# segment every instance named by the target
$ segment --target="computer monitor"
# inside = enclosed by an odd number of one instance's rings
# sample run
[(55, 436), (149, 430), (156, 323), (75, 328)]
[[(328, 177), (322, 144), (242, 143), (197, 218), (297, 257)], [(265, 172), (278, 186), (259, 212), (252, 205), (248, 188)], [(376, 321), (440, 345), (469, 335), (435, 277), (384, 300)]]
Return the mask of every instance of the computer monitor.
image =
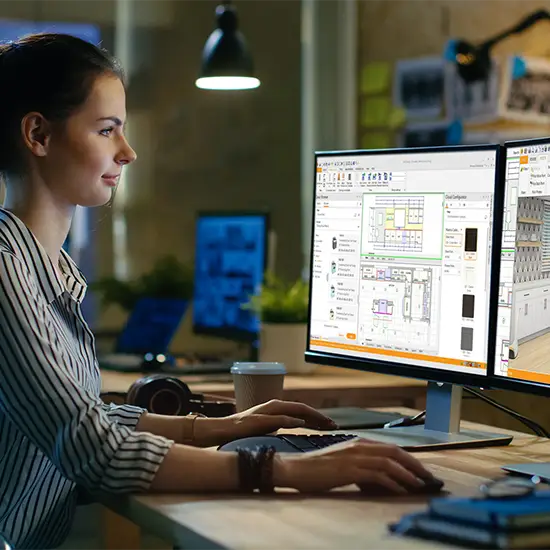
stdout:
[(263, 282), (264, 272), (266, 267), (269, 224), (269, 215), (264, 212), (200, 212), (196, 221), (195, 272), (193, 312), (193, 329), (195, 333), (211, 335), (234, 340), (252, 342), (251, 353), (254, 353), (260, 330), (260, 320), (258, 314), (244, 306), (249, 302), (251, 296), (258, 292)]
[(483, 145), (390, 150), (320, 152), (315, 154), (315, 185), (310, 272), (310, 297), (306, 361), (428, 380), (426, 426), (369, 430), (367, 437), (390, 441), (405, 446), (431, 444), (441, 448), (448, 445), (473, 446), (508, 443), (511, 439), (459, 429), (462, 385), (483, 386), (487, 384), (494, 354), (494, 336), (497, 307), (496, 302), (498, 275), (491, 267), (498, 262), (499, 250), (492, 245), (500, 229), (502, 195), (498, 168), (502, 158), (499, 145)]
[[(505, 143), (505, 189), (498, 301), (498, 316), (495, 353), (494, 381), (492, 385), (502, 388), (550, 396), (550, 161), (550, 138), (510, 142)], [(512, 465), (505, 467), (511, 471), (550, 478), (550, 463), (540, 464)]]

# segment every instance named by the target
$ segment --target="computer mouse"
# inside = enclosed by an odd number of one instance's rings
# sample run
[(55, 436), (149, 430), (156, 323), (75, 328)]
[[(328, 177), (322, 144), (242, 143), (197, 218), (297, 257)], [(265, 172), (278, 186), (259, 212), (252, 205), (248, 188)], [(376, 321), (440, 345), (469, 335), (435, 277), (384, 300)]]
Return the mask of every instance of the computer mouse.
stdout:
[[(444, 481), (434, 477), (432, 478), (428, 478), (424, 480), (424, 485), (417, 487), (408, 487), (408, 495), (435, 495), (441, 492), (444, 487)], [(366, 484), (361, 484), (360, 487), (361, 491), (367, 493), (371, 496), (387, 496), (392, 493), (386, 488), (377, 484), (371, 483)]]
[(444, 487), (444, 482), (440, 479), (435, 477), (431, 477), (423, 480), (425, 485), (413, 488), (411, 491), (412, 494), (436, 494), (442, 491)]

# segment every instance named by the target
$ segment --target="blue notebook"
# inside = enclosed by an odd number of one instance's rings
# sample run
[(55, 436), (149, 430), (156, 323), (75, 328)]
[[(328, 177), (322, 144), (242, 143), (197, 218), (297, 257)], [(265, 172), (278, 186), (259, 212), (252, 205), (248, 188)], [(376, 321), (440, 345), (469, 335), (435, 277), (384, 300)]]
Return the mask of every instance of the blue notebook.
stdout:
[(469, 547), (478, 548), (517, 549), (544, 548), (550, 548), (550, 528), (547, 524), (545, 529), (535, 529), (528, 531), (507, 531), (497, 530), (481, 525), (451, 520), (443, 517), (426, 513), (415, 513), (404, 516), (398, 523), (390, 525), (390, 529), (394, 534), (415, 537)]
[(550, 529), (550, 491), (538, 491), (532, 495), (503, 499), (450, 498), (437, 498), (430, 501), (429, 510), (432, 516), (436, 515), (448, 519), (504, 531), (516, 531), (529, 529), (544, 528)]

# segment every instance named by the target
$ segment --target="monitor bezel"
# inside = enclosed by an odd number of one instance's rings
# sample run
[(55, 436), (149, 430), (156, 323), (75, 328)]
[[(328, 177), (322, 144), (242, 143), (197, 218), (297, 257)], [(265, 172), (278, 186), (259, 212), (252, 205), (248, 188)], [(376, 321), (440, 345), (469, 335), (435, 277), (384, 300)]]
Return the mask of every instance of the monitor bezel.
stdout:
[[(500, 389), (546, 396), (550, 395), (550, 384), (546, 384), (538, 382), (513, 378), (508, 378), (495, 374), (493, 369), (490, 386), (495, 388)], [(550, 144), (550, 136), (548, 137), (505, 141), (502, 150), (503, 167), (502, 172), (502, 213), (504, 209), (504, 200), (506, 181), (506, 168), (507, 152), (510, 148), (543, 144)], [(497, 289), (499, 282), (497, 280)], [(496, 337), (494, 344), (496, 346)]]
[[(458, 152), (495, 151), (495, 171), (494, 186), (491, 267), (491, 279), (489, 289), (489, 305), (487, 373), (483, 375), (466, 373), (458, 373), (448, 370), (412, 365), (398, 365), (393, 362), (370, 358), (354, 358), (317, 350), (311, 350), (310, 345), (312, 284), (310, 284), (305, 359), (308, 362), (370, 372), (465, 386), (490, 387), (493, 367), (498, 306), (498, 291), (500, 256), (500, 230), (502, 226), (503, 184), (503, 146), (496, 144), (489, 144), (403, 148), (368, 150), (316, 151), (314, 155), (314, 187), (313, 200), (315, 201), (317, 188), (316, 168), (318, 157), (365, 155), (369, 156), (411, 154)], [(313, 261), (313, 250), (315, 234), (315, 202), (312, 209), (309, 276), (311, 281)], [(493, 246), (498, 241), (498, 247)]]
[[(263, 217), (265, 221), (264, 253), (262, 283), (265, 275), (269, 257), (270, 226), (271, 218), (269, 210), (201, 210), (196, 212), (195, 221), (195, 233), (194, 248), (195, 256), (194, 281), (196, 280), (197, 272), (196, 252), (197, 248), (197, 226), (200, 219), (208, 217)], [(195, 322), (195, 312), (192, 307), (192, 330), (194, 334), (207, 336), (211, 336), (233, 341), (254, 343), (258, 338), (260, 332), (252, 332), (236, 329), (215, 328), (197, 324)]]

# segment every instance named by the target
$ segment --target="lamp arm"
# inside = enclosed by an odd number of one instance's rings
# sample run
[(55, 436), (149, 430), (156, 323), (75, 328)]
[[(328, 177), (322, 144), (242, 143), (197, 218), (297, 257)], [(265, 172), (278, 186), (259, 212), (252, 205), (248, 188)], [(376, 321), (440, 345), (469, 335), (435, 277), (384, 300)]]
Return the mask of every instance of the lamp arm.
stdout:
[(507, 30), (502, 32), (494, 37), (483, 42), (479, 47), (480, 49), (488, 51), (499, 42), (512, 35), (521, 33), (537, 23), (538, 21), (550, 19), (550, 13), (546, 10), (537, 10), (537, 11), (527, 16), (515, 26)]

